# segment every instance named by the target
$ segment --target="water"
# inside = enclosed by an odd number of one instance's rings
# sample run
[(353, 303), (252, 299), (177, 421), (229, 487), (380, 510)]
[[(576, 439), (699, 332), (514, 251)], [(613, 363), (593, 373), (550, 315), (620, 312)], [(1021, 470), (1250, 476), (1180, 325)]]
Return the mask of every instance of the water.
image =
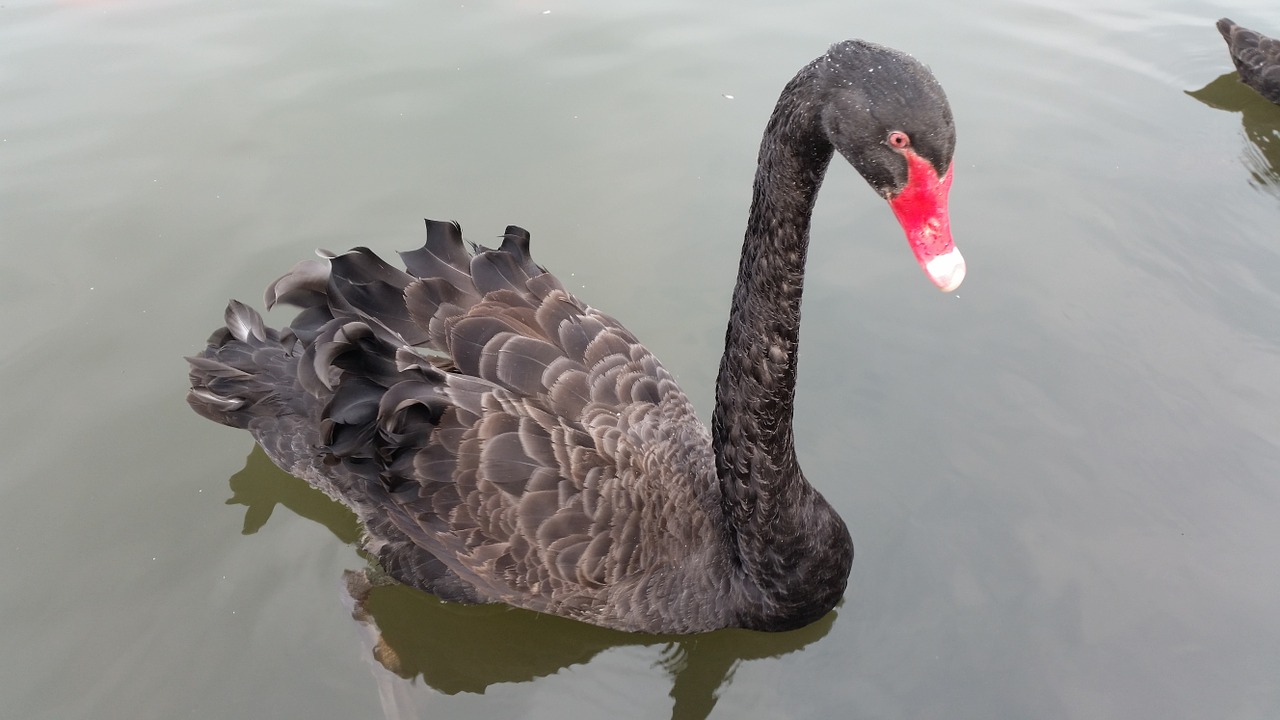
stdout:
[[(1276, 310), (1280, 305), (1280, 112), (1231, 80), (1217, 16), (1280, 35), (1275, 3), (1117, 2), (645, 3), (183, 3), (63, 1), (0, 6), (0, 308), (6, 340), (0, 351), (4, 469), (0, 484), (3, 715), (22, 718), (551, 717), (1273, 718), (1280, 715), (1280, 412)], [(913, 262), (888, 211), (845, 165), (834, 165), (814, 219), (796, 429), (805, 470), (849, 522), (859, 552), (843, 607), (819, 624), (786, 636), (725, 632), (683, 640), (627, 636), (504, 608), (457, 608), (399, 588), (374, 591), (370, 608), (406, 681), (371, 661), (368, 632), (344, 607), (343, 570), (362, 568), (352, 516), (272, 468), (245, 435), (203, 421), (184, 407), (185, 355), (198, 351), (229, 296), (256, 302), (265, 284), (315, 247), (405, 249), (420, 242), (422, 216), (457, 219), (479, 241), (515, 222), (533, 230), (535, 255), (589, 302), (620, 317), (662, 357), (707, 416), (760, 128), (783, 82), (831, 42), (856, 35), (912, 51), (932, 66), (951, 97), (960, 128), (952, 223), (971, 275), (956, 295), (936, 293)]]

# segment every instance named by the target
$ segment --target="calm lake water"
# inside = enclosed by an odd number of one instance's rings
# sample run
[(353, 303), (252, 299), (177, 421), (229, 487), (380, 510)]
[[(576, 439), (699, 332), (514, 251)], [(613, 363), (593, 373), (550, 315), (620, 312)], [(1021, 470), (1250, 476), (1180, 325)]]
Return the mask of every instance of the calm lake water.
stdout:
[[(0, 385), (4, 470), (0, 475), (0, 715), (11, 718), (879, 718), (1280, 718), (1280, 111), (1237, 83), (1213, 21), (1222, 15), (1280, 37), (1280, 11), (1273, 0), (1220, 4), (1196, 0), (793, 2), (171, 2), (11, 1), (0, 7)], [(420, 244), (422, 216), (457, 219), (481, 243), (514, 222), (532, 230), (534, 255), (587, 301), (621, 318), (658, 353), (707, 417), (760, 132), (780, 88), (800, 66), (844, 37), (865, 37), (912, 52), (932, 66), (951, 97), (959, 129), (951, 223), (970, 270), (960, 292), (943, 296), (920, 274), (887, 207), (840, 161), (820, 197), (809, 264), (796, 430), (806, 473), (847, 519), (859, 552), (843, 606), (815, 626), (780, 636), (728, 631), (686, 639), (629, 636), (501, 607), (459, 608), (399, 587), (375, 592), (370, 608), (398, 674), (373, 661), (372, 631), (344, 606), (343, 570), (364, 568), (352, 516), (269, 465), (247, 435), (205, 422), (185, 407), (186, 369), (232, 296), (259, 304), (264, 285), (314, 249), (369, 245), (384, 254)]]

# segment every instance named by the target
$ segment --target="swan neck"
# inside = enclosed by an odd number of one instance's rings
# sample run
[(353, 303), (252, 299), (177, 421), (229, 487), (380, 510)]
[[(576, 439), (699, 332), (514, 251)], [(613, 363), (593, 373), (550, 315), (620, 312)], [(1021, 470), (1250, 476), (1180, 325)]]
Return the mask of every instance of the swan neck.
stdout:
[(811, 65), (787, 85), (770, 119), (760, 149), (752, 202), (726, 336), (726, 347), (719, 371), (713, 425), (716, 461), (726, 509), (736, 528), (773, 516), (773, 507), (793, 503), (796, 494), (811, 490), (804, 481), (795, 456), (792, 425), (801, 303), (810, 220), (819, 187), (834, 151), (820, 123), (816, 76)]

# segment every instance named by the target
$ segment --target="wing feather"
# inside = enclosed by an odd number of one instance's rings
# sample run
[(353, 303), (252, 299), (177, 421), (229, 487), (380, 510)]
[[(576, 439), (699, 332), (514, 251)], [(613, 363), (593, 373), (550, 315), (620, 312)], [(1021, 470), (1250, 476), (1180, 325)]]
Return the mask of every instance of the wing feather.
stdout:
[[(192, 401), (212, 415), (244, 412), (232, 388), (255, 381), (238, 358), (258, 351), (287, 352), (280, 362), (314, 413), (311, 441), (263, 443), (278, 463), (301, 474), (354, 508), (368, 527), (367, 546), (396, 577), (452, 600), (499, 601), (628, 629), (637, 608), (669, 612), (689, 584), (719, 582), (715, 575), (686, 569), (704, 567), (721, 542), (706, 516), (720, 512), (708, 435), (668, 372), (616, 320), (585, 305), (531, 259), (527, 232), (509, 226), (499, 248), (468, 253), (457, 224), (428, 221), (425, 246), (401, 254), (406, 270), (393, 267), (364, 247), (299, 264), (267, 289), (267, 303), (299, 305), (302, 312), (282, 334), (265, 327), (259, 314), (236, 302), (227, 308), (227, 328), (211, 338), (222, 354), (192, 359), (193, 374), (208, 378), (192, 391)], [(674, 506), (685, 519), (675, 524), (659, 515)]]

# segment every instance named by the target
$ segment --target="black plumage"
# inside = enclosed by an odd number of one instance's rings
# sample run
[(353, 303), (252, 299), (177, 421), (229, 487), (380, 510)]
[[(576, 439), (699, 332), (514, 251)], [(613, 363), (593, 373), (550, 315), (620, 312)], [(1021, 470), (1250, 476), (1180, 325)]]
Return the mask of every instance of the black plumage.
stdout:
[(1273, 103), (1280, 104), (1280, 41), (1240, 26), (1226, 17), (1217, 21), (1217, 26), (1228, 46), (1230, 55), (1242, 81)]
[(250, 430), (274, 462), (352, 508), (366, 527), (365, 545), (393, 577), (446, 599), (463, 602), (501, 602), (623, 630), (686, 633), (731, 626), (770, 630), (792, 629), (821, 617), (841, 599), (854, 552), (845, 523), (799, 471), (791, 431), (801, 294), (810, 215), (823, 174), (837, 150), (886, 198), (901, 190), (908, 174), (902, 156), (882, 148), (885, 132), (905, 127), (918, 135), (921, 154), (943, 174), (950, 166), (955, 134), (945, 96), (927, 69), (908, 55), (868, 43), (850, 40), (802, 69), (784, 90), (766, 130), (719, 378), (712, 431), (701, 423), (670, 372), (617, 320), (584, 304), (531, 259), (529, 233), (509, 226), (499, 248), (468, 251), (458, 225), (428, 220), (425, 246), (401, 255), (406, 269), (393, 268), (364, 247), (300, 264), (268, 288), (265, 301), (301, 307), (295, 323), (280, 331), (267, 328), (256, 311), (233, 301), (204, 353), (191, 359), (190, 406), (212, 420)]

